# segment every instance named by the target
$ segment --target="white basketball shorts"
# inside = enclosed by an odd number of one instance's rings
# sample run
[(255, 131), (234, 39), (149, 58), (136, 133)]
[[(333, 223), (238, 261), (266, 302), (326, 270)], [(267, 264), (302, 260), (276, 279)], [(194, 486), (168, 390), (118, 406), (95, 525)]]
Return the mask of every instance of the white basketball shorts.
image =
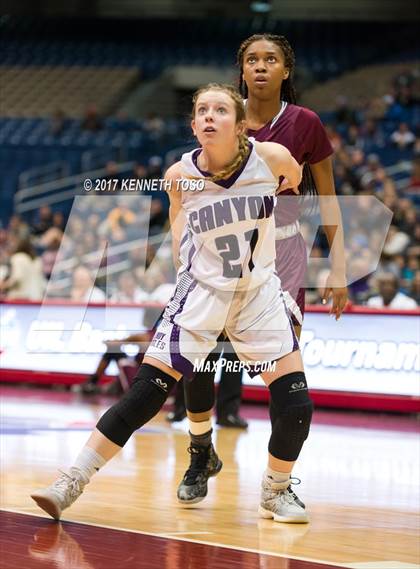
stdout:
[(188, 271), (180, 273), (174, 295), (167, 306), (149, 347), (145, 355), (163, 362), (188, 378), (194, 377), (194, 368), (200, 360), (205, 360), (209, 354), (216, 346), (219, 335), (224, 332), (231, 342), (238, 357), (251, 368), (250, 376), (258, 374), (258, 366), (263, 362), (272, 362), (298, 349), (298, 342), (285, 304), (278, 277), (273, 274), (269, 281), (258, 288), (248, 291), (222, 291), (211, 288), (195, 280)]

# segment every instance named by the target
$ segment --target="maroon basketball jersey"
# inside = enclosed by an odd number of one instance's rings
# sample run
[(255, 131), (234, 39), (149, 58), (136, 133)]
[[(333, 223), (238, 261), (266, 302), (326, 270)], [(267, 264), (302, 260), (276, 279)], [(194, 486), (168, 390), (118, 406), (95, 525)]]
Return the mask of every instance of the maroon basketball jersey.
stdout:
[[(305, 163), (313, 164), (323, 160), (332, 154), (333, 150), (321, 120), (316, 113), (306, 108), (289, 103), (282, 102), (279, 113), (271, 120), (257, 131), (249, 129), (247, 134), (260, 142), (269, 141), (279, 143), (288, 148), (292, 155), (300, 164)], [(293, 223), (299, 216), (298, 201), (297, 197), (287, 198), (288, 195), (295, 196), (292, 190), (282, 193), (277, 202), (276, 213), (276, 226), (284, 226)]]

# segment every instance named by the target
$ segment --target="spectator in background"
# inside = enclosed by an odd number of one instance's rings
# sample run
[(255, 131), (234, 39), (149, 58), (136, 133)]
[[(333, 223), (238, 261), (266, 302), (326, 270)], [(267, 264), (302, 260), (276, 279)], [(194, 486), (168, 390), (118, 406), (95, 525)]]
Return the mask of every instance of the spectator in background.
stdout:
[(163, 174), (163, 159), (159, 156), (153, 156), (148, 160), (147, 175), (147, 179), (158, 179), (162, 178)]
[(164, 209), (162, 201), (158, 198), (152, 199), (150, 210), (149, 235), (155, 235), (161, 233), (165, 224), (168, 219), (167, 213)]
[(127, 239), (127, 231), (129, 230), (129, 226), (135, 223), (137, 219), (136, 215), (132, 209), (128, 206), (135, 202), (127, 195), (119, 195), (117, 202), (117, 206), (112, 209), (107, 216), (107, 220), (110, 238), (115, 242), (120, 242)]
[(117, 303), (139, 303), (147, 301), (150, 295), (139, 286), (135, 278), (131, 272), (123, 272), (118, 278), (117, 285), (117, 289), (111, 297), (111, 301)]
[(82, 129), (94, 132), (101, 130), (103, 128), (103, 124), (96, 105), (90, 104), (86, 110), (84, 118), (82, 121), (81, 126)]
[(38, 211), (35, 216), (35, 220), (32, 224), (31, 233), (36, 236), (40, 236), (53, 226), (53, 216), (51, 208), (47, 205), (43, 205)]
[(10, 259), (10, 269), (8, 277), (0, 282), (0, 292), (4, 294), (10, 299), (23, 299), (36, 301), (42, 299), (45, 289), (46, 283), (43, 274), (41, 260), (37, 258), (29, 239), (19, 241), (15, 250)]
[(367, 306), (374, 308), (387, 308), (399, 310), (412, 310), (417, 308), (417, 302), (413, 299), (399, 291), (399, 280), (395, 275), (384, 273), (377, 276), (376, 279), (379, 295), (370, 298), (367, 302)]
[(43, 273), (46, 279), (50, 278), (53, 271), (54, 266), (57, 260), (58, 254), (60, 248), (61, 240), (59, 237), (54, 237), (50, 242), (46, 249), (43, 253), (41, 257), (42, 267)]
[(413, 167), (410, 180), (409, 185), (407, 189), (407, 193), (414, 195), (420, 195), (420, 156), (416, 156), (413, 162)]
[(365, 110), (365, 118), (369, 120), (382, 120), (386, 113), (388, 106), (385, 97), (379, 96), (370, 100), (367, 104)]
[(414, 133), (410, 131), (406, 123), (400, 123), (398, 129), (391, 134), (390, 138), (391, 142), (397, 146), (400, 150), (404, 150), (409, 147), (413, 145), (416, 139)]
[(411, 297), (416, 301), (417, 305), (420, 305), (420, 270), (417, 270), (412, 281), (410, 291)]
[(27, 223), (23, 221), (19, 215), (15, 214), (10, 218), (7, 230), (9, 237), (12, 241), (14, 246), (20, 241), (28, 240), (31, 232), (30, 228)]
[(388, 232), (383, 249), (383, 253), (386, 255), (391, 256), (403, 253), (409, 244), (410, 242), (410, 237), (405, 232), (401, 231), (395, 226), (391, 225)]
[(134, 168), (133, 175), (134, 178), (140, 180), (147, 178), (147, 169), (144, 165), (140, 164), (136, 164)]
[(162, 118), (155, 113), (150, 112), (144, 122), (144, 130), (149, 134), (151, 139), (155, 140), (159, 140), (162, 136), (164, 132), (165, 128), (165, 124)]
[(334, 114), (335, 122), (340, 125), (349, 125), (356, 124), (356, 114), (354, 110), (350, 105), (347, 97), (343, 95), (339, 95), (336, 99), (336, 109)]
[(385, 142), (383, 134), (379, 128), (376, 120), (372, 119), (368, 119), (361, 125), (360, 132), (363, 139), (363, 146), (368, 152), (373, 147), (377, 146), (382, 147), (385, 145)]
[(405, 280), (405, 287), (408, 289), (411, 282), (414, 278), (417, 271), (420, 270), (420, 265), (418, 252), (418, 248), (413, 246), (408, 248), (406, 252), (406, 256), (402, 270), (401, 278)]
[(8, 232), (5, 228), (0, 228), (0, 282), (6, 279), (9, 272), (9, 261), (11, 250), (11, 241), (9, 238)]
[(105, 293), (100, 289), (94, 285), (94, 279), (92, 278), (90, 270), (82, 265), (76, 268), (73, 273), (73, 281), (70, 296), (71, 300), (75, 302), (105, 302), (106, 298)]
[(63, 232), (65, 227), (65, 221), (63, 213), (60, 211), (54, 211), (52, 217), (52, 227), (56, 228)]
[(351, 148), (358, 148), (363, 149), (365, 145), (364, 143), (364, 139), (359, 129), (359, 125), (353, 124), (349, 126), (347, 133), (346, 144)]

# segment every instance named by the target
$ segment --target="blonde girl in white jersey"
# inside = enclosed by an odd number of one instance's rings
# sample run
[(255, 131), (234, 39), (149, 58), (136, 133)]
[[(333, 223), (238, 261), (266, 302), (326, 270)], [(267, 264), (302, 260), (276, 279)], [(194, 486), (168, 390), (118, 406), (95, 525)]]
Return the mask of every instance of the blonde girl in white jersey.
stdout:
[[(245, 135), (245, 112), (240, 94), (230, 86), (212, 84), (198, 91), (194, 99), (192, 129), (202, 148), (171, 167), (165, 176), (173, 184), (169, 193), (174, 255), (175, 262), (180, 261), (176, 291), (167, 308), (130, 390), (103, 415), (71, 468), (50, 486), (31, 495), (38, 505), (56, 519), (60, 518), (62, 510), (74, 502), (95, 473), (123, 447), (133, 432), (145, 424), (160, 410), (172, 388), (183, 375), (192, 377), (195, 360), (205, 359), (216, 344), (217, 337), (224, 331), (229, 337), (238, 355), (258, 373), (257, 362), (274, 361), (274, 371), (264, 371), (261, 375), (278, 407), (279, 422), (274, 425), (269, 444), (268, 467), (264, 476), (259, 514), (277, 521), (308, 522), (305, 510), (289, 497), (290, 463), (276, 458), (276, 449), (287, 447), (294, 458), (309, 433), (301, 427), (309, 424), (312, 407), (308, 394), (301, 356), (274, 270), (274, 223), (270, 199), (275, 195), (280, 175), (286, 178), (281, 189), (298, 186), (302, 170), (286, 148), (271, 142), (250, 144)], [(205, 178), (205, 189), (201, 195), (208, 195), (208, 209), (198, 193), (194, 196), (177, 190), (181, 179)], [(285, 422), (292, 436), (289, 441), (282, 440)], [(214, 452), (215, 469), (222, 467)]]

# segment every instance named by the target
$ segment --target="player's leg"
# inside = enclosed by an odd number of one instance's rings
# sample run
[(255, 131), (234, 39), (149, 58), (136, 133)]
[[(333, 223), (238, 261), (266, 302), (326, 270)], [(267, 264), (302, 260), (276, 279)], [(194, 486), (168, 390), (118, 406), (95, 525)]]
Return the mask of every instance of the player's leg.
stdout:
[(36, 491), (31, 496), (37, 504), (54, 518), (59, 519), (63, 510), (71, 505), (80, 495), (92, 476), (112, 458), (125, 444), (133, 433), (156, 415), (164, 404), (170, 391), (182, 375), (165, 363), (154, 358), (146, 356), (130, 388), (117, 403), (110, 408), (100, 419), (91, 435), (69, 471), (65, 473), (48, 488)]
[[(275, 419), (276, 419), (276, 412), (275, 407), (272, 402), (271, 398), (270, 396), (269, 405), (269, 414), (272, 427), (273, 427)], [(302, 329), (302, 325), (292, 320), (293, 324), (293, 326), (297, 339), (300, 340), (301, 333)]]
[(277, 361), (275, 371), (263, 373), (262, 376), (270, 391), (272, 406), (273, 423), (269, 446), (268, 466), (263, 478), (261, 500), (259, 512), (262, 517), (272, 518), (276, 521), (298, 523), (304, 523), (309, 520), (303, 504), (291, 489), (291, 472), (309, 432), (313, 407), (309, 394), (300, 353), (295, 351)]
[(302, 522), (308, 521), (304, 507), (290, 488), (290, 478), (293, 467), (308, 434), (312, 409), (312, 403), (309, 398), (308, 391), (298, 344), (280, 288), (276, 289), (277, 277), (273, 275), (272, 279), (252, 295), (251, 293), (242, 301), (243, 305), (236, 310), (236, 318), (227, 324), (227, 331), (236, 351), (244, 362), (275, 362), (275, 370), (259, 369), (254, 365), (249, 373), (255, 376), (259, 371), (270, 392), (272, 403), (272, 431), (269, 444), (269, 456), (268, 467), (263, 480), (260, 513), (273, 518), (277, 521)]
[(219, 360), (222, 347), (221, 342), (224, 336), (221, 336), (215, 350), (209, 354), (205, 362), (203, 371), (196, 373), (193, 380), (184, 382), (184, 387), (189, 427), (190, 445), (188, 449), (190, 456), (190, 464), (177, 490), (177, 496), (180, 503), (184, 504), (195, 504), (204, 499), (208, 490), (207, 483), (209, 478), (216, 475), (222, 469), (222, 463), (216, 453), (212, 444), (212, 435), (211, 416), (215, 398), (214, 379), (215, 374), (214, 367)]
[(174, 397), (174, 401), (172, 410), (168, 412), (165, 419), (169, 422), (173, 423), (182, 421), (187, 417), (186, 410), (184, 390), (184, 381), (182, 378), (177, 384), (173, 392)]
[(217, 424), (226, 427), (240, 428), (244, 429), (248, 427), (247, 422), (239, 414), (242, 391), (242, 368), (238, 368), (239, 359), (229, 341), (226, 341), (223, 353), (223, 357), (225, 364), (221, 369), (221, 373), (217, 391), (216, 406)]

